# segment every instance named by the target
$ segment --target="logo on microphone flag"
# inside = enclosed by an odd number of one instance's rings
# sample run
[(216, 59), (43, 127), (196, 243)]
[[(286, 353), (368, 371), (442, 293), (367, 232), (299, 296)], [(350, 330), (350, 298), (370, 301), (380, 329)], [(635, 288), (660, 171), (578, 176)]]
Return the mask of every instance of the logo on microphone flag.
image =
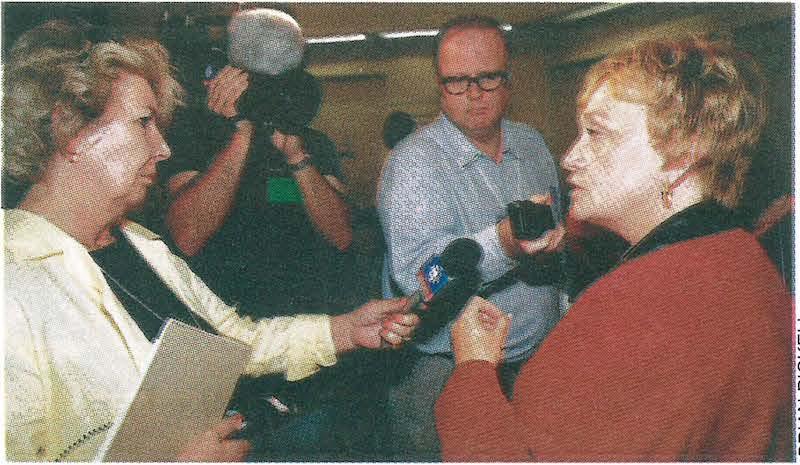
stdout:
[(425, 262), (418, 273), (417, 276), (425, 301), (429, 301), (435, 295), (447, 284), (449, 278), (441, 262), (440, 256), (434, 255)]

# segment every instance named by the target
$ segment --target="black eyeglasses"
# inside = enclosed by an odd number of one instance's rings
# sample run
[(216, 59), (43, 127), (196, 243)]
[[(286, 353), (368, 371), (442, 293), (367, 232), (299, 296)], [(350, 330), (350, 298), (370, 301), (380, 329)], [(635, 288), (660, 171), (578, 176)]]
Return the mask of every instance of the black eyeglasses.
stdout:
[(457, 76), (441, 77), (440, 81), (446, 92), (452, 95), (459, 95), (465, 93), (469, 88), (472, 83), (476, 84), (481, 90), (488, 92), (495, 90), (502, 85), (507, 83), (510, 78), (510, 73), (506, 71), (493, 71), (481, 73), (474, 77), (466, 76)]

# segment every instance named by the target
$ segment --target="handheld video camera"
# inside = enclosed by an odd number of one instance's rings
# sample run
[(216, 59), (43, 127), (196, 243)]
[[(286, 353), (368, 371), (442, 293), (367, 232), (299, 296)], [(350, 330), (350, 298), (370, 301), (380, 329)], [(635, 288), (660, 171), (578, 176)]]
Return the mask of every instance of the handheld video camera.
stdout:
[[(238, 113), (258, 125), (277, 129), (287, 134), (298, 134), (311, 123), (320, 110), (323, 94), (321, 85), (316, 78), (301, 67), (295, 67), (276, 75), (272, 75), (250, 72), (250, 81), (247, 89), (237, 102)], [(228, 63), (226, 54), (218, 49), (213, 49), (204, 64), (203, 79), (212, 80)]]

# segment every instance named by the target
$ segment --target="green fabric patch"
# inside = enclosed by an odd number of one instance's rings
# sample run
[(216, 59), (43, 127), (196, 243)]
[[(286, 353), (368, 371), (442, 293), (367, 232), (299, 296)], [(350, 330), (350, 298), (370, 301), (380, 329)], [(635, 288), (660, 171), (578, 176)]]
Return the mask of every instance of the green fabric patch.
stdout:
[(268, 179), (268, 200), (270, 203), (281, 204), (303, 204), (302, 194), (298, 185), (293, 177), (272, 177)]

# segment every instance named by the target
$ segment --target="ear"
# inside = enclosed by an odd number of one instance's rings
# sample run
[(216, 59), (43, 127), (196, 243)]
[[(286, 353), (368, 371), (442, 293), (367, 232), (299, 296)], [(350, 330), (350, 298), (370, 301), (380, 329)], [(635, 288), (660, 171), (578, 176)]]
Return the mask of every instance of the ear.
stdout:
[(59, 149), (63, 149), (68, 153), (65, 155), (74, 155), (76, 146), (75, 137), (73, 137), (73, 140), (67, 141), (62, 140), (63, 136), (59, 132), (57, 128), (64, 127), (68, 119), (62, 103), (57, 103), (51, 112), (50, 131), (56, 144)]
[(665, 160), (662, 169), (665, 175), (671, 179), (674, 179), (671, 174), (678, 173), (676, 177), (678, 176), (691, 166), (692, 166), (693, 162), (690, 156), (686, 156), (678, 159), (669, 160)]

